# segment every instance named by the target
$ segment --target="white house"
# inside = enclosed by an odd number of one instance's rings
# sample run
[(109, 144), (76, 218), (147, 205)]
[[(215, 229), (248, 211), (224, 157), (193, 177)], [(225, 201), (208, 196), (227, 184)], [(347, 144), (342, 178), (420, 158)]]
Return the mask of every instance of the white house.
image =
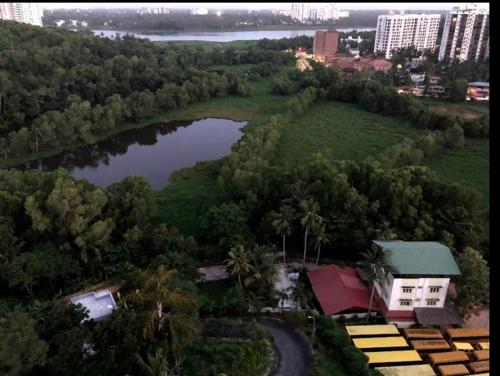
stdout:
[(381, 312), (388, 323), (394, 323), (400, 326), (408, 326), (416, 322), (426, 325), (442, 325), (457, 323), (457, 317), (445, 305), (450, 279), (461, 274), (453, 256), (449, 248), (437, 242), (403, 241), (374, 241), (375, 244), (383, 248), (387, 253), (387, 261), (395, 271), (389, 273), (384, 287), (375, 281), (375, 288), (378, 296), (377, 301)]

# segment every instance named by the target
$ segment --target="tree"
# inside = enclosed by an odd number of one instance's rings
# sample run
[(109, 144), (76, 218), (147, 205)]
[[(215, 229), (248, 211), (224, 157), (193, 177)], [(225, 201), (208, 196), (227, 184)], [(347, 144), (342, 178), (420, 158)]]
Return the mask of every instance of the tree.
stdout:
[(282, 243), (283, 261), (286, 262), (286, 236), (291, 236), (292, 227), (292, 223), (295, 218), (295, 212), (291, 206), (286, 205), (281, 207), (278, 213), (272, 212), (273, 219), (272, 224), (277, 234), (282, 236)]
[(166, 342), (171, 362), (176, 358), (175, 354), (177, 350), (191, 343), (197, 336), (199, 332), (198, 311), (198, 303), (193, 294), (187, 288), (182, 286), (177, 278), (175, 270), (168, 270), (162, 265), (152, 272), (145, 272), (139, 271), (130, 286), (130, 292), (124, 296), (124, 306), (137, 314), (141, 324), (143, 338), (148, 339), (155, 338)]
[(318, 215), (319, 209), (319, 205), (313, 199), (309, 199), (300, 201), (299, 205), (300, 209), (301, 223), (302, 227), (305, 229), (304, 236), (304, 246), (303, 263), (305, 263), (307, 251), (307, 243), (308, 233), (310, 229), (318, 225), (323, 219)]
[(241, 274), (246, 273), (250, 270), (250, 266), (249, 261), (250, 255), (248, 251), (241, 245), (234, 247), (232, 247), (228, 253), (229, 258), (225, 261), (228, 268), (231, 268), (231, 275), (237, 274), (240, 288), (243, 287), (241, 279)]
[(28, 315), (24, 313), (11, 313), (0, 318), (0, 373), (9, 376), (18, 376), (28, 373), (37, 367), (44, 365), (47, 359), (48, 345), (46, 342), (40, 339), (36, 327), (36, 321)]
[(295, 302), (296, 310), (300, 307), (307, 307), (308, 303), (312, 297), (311, 291), (307, 288), (303, 282), (298, 281), (289, 288), (289, 297)]
[(277, 276), (277, 270), (274, 261), (273, 253), (265, 246), (258, 246), (253, 251), (250, 257), (249, 275), (244, 279), (245, 286), (250, 286), (254, 285), (257, 287), (267, 286), (265, 287), (273, 286)]
[(330, 237), (326, 232), (325, 227), (326, 227), (324, 223), (320, 224), (322, 225), (317, 226), (317, 228), (314, 233), (314, 237), (313, 240), (317, 250), (317, 254), (316, 265), (318, 265), (320, 257), (321, 247), (322, 244), (328, 244), (330, 241)]
[(372, 288), (367, 318), (369, 318), (371, 310), (375, 289), (375, 283), (378, 283), (384, 293), (386, 290), (386, 283), (387, 277), (393, 270), (387, 259), (386, 251), (380, 246), (373, 244), (370, 250), (361, 253), (363, 260), (360, 261), (359, 264), (365, 274), (368, 281), (372, 284)]
[(457, 306), (464, 315), (468, 316), (473, 308), (480, 304), (488, 303), (489, 299), (489, 268), (487, 263), (478, 251), (470, 247), (466, 247), (459, 255), (456, 259), (462, 274), (456, 280), (457, 299), (456, 300)]
[(450, 80), (448, 83), (449, 97), (450, 101), (455, 102), (464, 102), (466, 98), (468, 84), (467, 86), (467, 80), (463, 79), (456, 79), (454, 80)]
[(152, 356), (149, 352), (145, 361), (140, 354), (136, 354), (136, 358), (139, 365), (145, 374), (149, 376), (174, 376), (179, 375), (180, 368), (182, 363), (180, 359), (176, 359), (174, 365), (170, 367), (167, 356), (162, 348), (158, 348)]

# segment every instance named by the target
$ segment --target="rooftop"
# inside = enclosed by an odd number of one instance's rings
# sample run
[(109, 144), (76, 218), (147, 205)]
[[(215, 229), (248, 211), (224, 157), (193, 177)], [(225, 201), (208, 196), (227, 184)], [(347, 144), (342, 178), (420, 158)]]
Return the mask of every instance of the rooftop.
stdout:
[(374, 243), (388, 251), (388, 262), (396, 269), (394, 274), (417, 275), (438, 275), (455, 276), (462, 275), (449, 248), (442, 244), (437, 242), (425, 241), (406, 241), (396, 240), (394, 241), (373, 241)]
[(93, 319), (97, 321), (109, 315), (116, 308), (116, 304), (112, 295), (110, 291), (106, 289), (107, 290), (94, 291), (73, 297), (69, 300), (75, 305), (80, 304), (88, 310), (89, 319)]
[(488, 82), (471, 82), (467, 84), (469, 85), (467, 86), (472, 86), (485, 87), (489, 88), (490, 87), (490, 83)]

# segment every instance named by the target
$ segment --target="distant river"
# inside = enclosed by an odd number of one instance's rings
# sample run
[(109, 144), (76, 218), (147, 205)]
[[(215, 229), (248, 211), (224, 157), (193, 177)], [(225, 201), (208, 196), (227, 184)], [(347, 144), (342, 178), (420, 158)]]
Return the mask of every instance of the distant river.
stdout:
[(154, 189), (158, 190), (167, 185), (171, 173), (179, 169), (192, 166), (199, 161), (218, 159), (230, 153), (231, 147), (242, 135), (241, 129), (247, 122), (212, 118), (207, 118), (202, 120), (188, 121), (177, 121), (155, 124), (141, 128), (128, 130), (96, 144), (85, 146), (49, 157), (33, 161), (12, 168), (18, 170), (36, 169), (40, 171), (51, 171), (64, 166), (75, 178), (84, 178), (94, 184), (103, 188), (130, 175), (138, 175), (146, 177)]
[[(290, 38), (303, 35), (310, 36), (314, 36), (317, 30), (271, 30), (249, 31), (217, 32), (202, 32), (180, 33), (175, 33), (162, 35), (152, 34), (144, 34), (126, 31), (102, 30), (92, 30), (95, 35), (107, 37), (114, 37), (116, 33), (123, 34), (129, 34), (139, 38), (149, 39), (151, 41), (199, 41), (222, 42), (229, 42), (239, 40), (248, 40), (273, 39)], [(348, 32), (353, 30), (364, 31), (372, 31), (376, 28), (337, 28), (338, 31)]]

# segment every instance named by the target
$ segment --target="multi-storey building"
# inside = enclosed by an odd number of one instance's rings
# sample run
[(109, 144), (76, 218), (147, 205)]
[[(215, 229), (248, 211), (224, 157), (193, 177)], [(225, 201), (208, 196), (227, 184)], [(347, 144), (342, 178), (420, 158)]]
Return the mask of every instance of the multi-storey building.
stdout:
[(291, 15), (292, 19), (295, 19), (301, 21), (299, 22), (304, 22), (308, 17), (309, 16), (308, 12), (309, 8), (307, 4), (301, 3), (293, 3), (292, 6), (291, 11)]
[(316, 61), (324, 62), (326, 56), (334, 55), (337, 51), (338, 44), (339, 34), (336, 30), (329, 30), (327, 31), (317, 31), (314, 38), (313, 47), (313, 51)]
[(433, 51), (436, 47), (436, 43), (440, 21), (440, 14), (434, 14), (427, 15), (423, 14), (412, 14), (402, 15), (384, 15), (378, 16), (374, 49), (374, 53), (383, 52), (387, 59), (391, 58), (393, 51), (400, 48), (413, 47), (420, 51), (429, 49)]
[(381, 312), (389, 323), (396, 323), (400, 325), (408, 325), (417, 321), (418, 315), (422, 310), (433, 309), (442, 309), (434, 311), (438, 315), (442, 313), (444, 308), (451, 277), (459, 276), (461, 273), (449, 248), (437, 242), (398, 241), (373, 241), (377, 246), (381, 247), (386, 251), (388, 263), (392, 268), (384, 282), (374, 282), (378, 298), (378, 302)]
[(489, 14), (487, 11), (478, 9), (477, 6), (470, 6), (462, 10), (457, 7), (450, 11), (446, 16), (438, 58), (440, 61), (446, 58), (453, 60), (457, 58), (460, 62), (473, 59), (476, 61), (484, 59), (489, 56)]
[(0, 19), (6, 20), (10, 20), (18, 22), (26, 23), (38, 26), (42, 26), (42, 14), (38, 5), (38, 3), (0, 3)]

